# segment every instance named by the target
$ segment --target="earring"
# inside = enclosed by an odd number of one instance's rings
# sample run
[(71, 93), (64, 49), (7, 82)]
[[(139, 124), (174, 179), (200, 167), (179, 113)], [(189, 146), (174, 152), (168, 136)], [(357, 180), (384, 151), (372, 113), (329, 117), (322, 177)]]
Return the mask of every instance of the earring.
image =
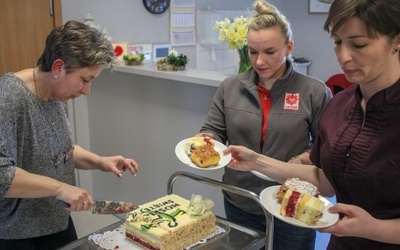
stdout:
[(55, 79), (58, 79), (60, 77), (58, 76), (54, 76)]

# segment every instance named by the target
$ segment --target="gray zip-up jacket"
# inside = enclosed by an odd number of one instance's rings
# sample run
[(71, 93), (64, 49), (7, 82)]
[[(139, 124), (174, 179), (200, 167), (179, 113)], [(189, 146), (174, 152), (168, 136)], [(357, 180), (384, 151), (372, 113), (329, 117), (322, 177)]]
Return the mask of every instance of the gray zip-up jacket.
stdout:
[[(311, 77), (296, 72), (293, 68), (292, 62), (288, 60), (287, 64), (288, 68), (284, 76), (275, 82), (270, 92), (270, 96), (272, 103), (267, 126), (266, 139), (261, 151), (260, 145), (262, 129), (262, 109), (257, 88), (257, 75), (253, 68), (242, 74), (233, 76), (226, 79), (221, 83), (213, 99), (212, 105), (205, 123), (200, 132), (211, 132), (219, 142), (245, 146), (255, 151), (282, 161), (287, 161), (292, 157), (309, 150), (313, 139), (318, 131), (318, 122), (324, 109), (333, 96), (324, 83)], [(250, 190), (258, 194), (264, 189), (277, 183), (261, 179), (250, 172), (237, 171), (226, 167), (223, 179), (224, 183)], [(223, 191), (226, 199), (234, 205), (250, 213), (257, 214), (262, 214), (262, 210), (258, 204), (247, 198)]]
[[(67, 229), (69, 213), (65, 208), (56, 205), (57, 201), (54, 197), (49, 197), (32, 199), (16, 198), (4, 198), (5, 194), (10, 187), (15, 175), (16, 167), (20, 167), (30, 173), (47, 176), (75, 186), (75, 176), (72, 152), (71, 130), (66, 111), (66, 103), (54, 101), (42, 102), (29, 89), (24, 82), (13, 74), (9, 73), (0, 78), (0, 239), (21, 239), (42, 236), (58, 232)], [(54, 156), (58, 156), (55, 163)]]

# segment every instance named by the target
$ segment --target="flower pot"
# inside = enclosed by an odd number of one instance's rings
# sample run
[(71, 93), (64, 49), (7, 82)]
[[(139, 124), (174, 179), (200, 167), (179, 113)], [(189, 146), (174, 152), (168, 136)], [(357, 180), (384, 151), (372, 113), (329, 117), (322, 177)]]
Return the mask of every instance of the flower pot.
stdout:
[(125, 65), (128, 66), (136, 66), (144, 64), (143, 63), (141, 60), (140, 62), (134, 61), (125, 61)]
[(157, 65), (157, 69), (161, 71), (181, 71), (185, 69), (185, 67), (183, 66), (176, 66), (167, 64), (165, 65)]
[(158, 61), (157, 65), (157, 69), (160, 71), (180, 71), (185, 70), (185, 66), (177, 66), (169, 64), (166, 62), (161, 60), (159, 61)]

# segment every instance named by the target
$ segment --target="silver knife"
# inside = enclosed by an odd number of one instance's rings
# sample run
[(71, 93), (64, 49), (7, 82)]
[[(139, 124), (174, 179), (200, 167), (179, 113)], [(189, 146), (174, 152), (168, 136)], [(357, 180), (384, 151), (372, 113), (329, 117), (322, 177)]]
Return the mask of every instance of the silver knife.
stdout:
[[(138, 206), (132, 204), (127, 202), (102, 201), (96, 201), (95, 199), (94, 203), (95, 202), (91, 209), (89, 211), (90, 213), (95, 214), (115, 214), (126, 213), (134, 210), (138, 208)], [(71, 205), (58, 199), (57, 204), (58, 205), (66, 208), (70, 206)]]

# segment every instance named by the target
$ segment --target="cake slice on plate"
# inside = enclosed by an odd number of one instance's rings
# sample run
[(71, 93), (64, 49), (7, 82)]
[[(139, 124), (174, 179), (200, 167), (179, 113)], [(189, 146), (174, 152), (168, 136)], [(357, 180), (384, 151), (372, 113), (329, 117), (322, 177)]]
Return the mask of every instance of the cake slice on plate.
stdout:
[(201, 146), (208, 145), (214, 146), (214, 143), (211, 138), (206, 136), (205, 137), (201, 137), (197, 136), (199, 137), (192, 137), (187, 139), (185, 143), (185, 152), (190, 158), (191, 153), (197, 148)]
[(320, 193), (317, 187), (311, 183), (307, 181), (301, 180), (298, 178), (288, 178), (281, 186), (276, 196), (276, 197), (278, 201), (282, 201), (286, 191), (290, 189), (298, 191), (302, 193), (306, 193), (312, 196), (317, 197), (318, 197)]
[(287, 189), (284, 195), (280, 209), (280, 215), (285, 216), (295, 218), (295, 219), (305, 223), (310, 226), (314, 225), (322, 218), (323, 214), (324, 206), (324, 202), (317, 198), (306, 193), (304, 193), (291, 189)]
[(194, 150), (193, 150), (191, 155), (190, 156), (191, 161), (201, 168), (207, 168), (212, 166), (216, 166), (218, 165), (221, 158), (219, 153), (215, 150), (213, 146), (209, 145), (205, 145), (203, 146), (198, 147)]

